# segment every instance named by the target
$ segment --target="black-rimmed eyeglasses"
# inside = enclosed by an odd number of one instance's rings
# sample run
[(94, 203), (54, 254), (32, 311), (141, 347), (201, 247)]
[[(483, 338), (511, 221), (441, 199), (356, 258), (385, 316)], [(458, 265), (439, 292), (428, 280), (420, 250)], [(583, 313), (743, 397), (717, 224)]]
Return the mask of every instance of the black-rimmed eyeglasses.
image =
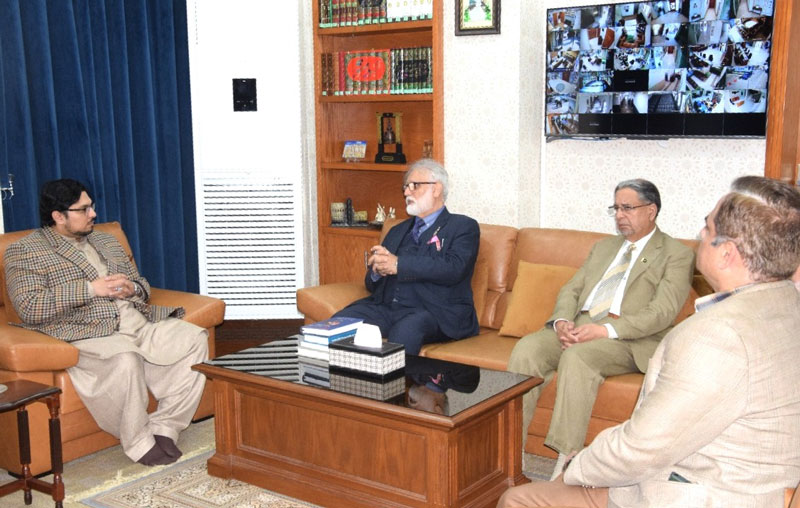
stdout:
[(607, 212), (609, 216), (613, 216), (619, 211), (624, 213), (628, 213), (635, 209), (643, 207), (648, 206), (653, 203), (649, 203), (645, 204), (633, 206), (627, 205), (612, 205), (607, 208)]
[(404, 193), (407, 189), (413, 192), (418, 188), (418, 186), (429, 184), (435, 184), (439, 182), (429, 181), (425, 181), (423, 182), (409, 182), (405, 183), (402, 187)]
[(92, 203), (92, 204), (79, 208), (69, 208), (64, 211), (79, 212), (85, 214), (87, 214), (89, 209), (94, 210), (95, 210), (96, 204), (97, 203)]

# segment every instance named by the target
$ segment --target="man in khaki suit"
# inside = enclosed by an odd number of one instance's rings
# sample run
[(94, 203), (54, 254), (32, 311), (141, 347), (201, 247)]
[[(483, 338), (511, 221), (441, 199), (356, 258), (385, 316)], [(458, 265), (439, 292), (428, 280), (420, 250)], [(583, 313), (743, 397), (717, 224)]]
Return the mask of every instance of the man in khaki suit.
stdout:
[(558, 373), (556, 401), (545, 444), (559, 452), (559, 471), (568, 454), (583, 447), (594, 402), (600, 385), (606, 377), (632, 372), (645, 372), (648, 360), (668, 330), (688, 297), (694, 266), (694, 254), (691, 249), (660, 231), (655, 224), (661, 205), (658, 189), (648, 180), (637, 179), (620, 182), (615, 189), (614, 205), (608, 208), (621, 235), (599, 241), (593, 248), (584, 264), (560, 291), (553, 313), (544, 328), (521, 339), (513, 349), (508, 365), (509, 371), (545, 378), (545, 382), (523, 396), (523, 442), (543, 387)]
[(540, 482), (510, 489), (502, 497), (497, 507), (531, 507), (560, 505), (578, 507), (772, 508), (784, 505), (784, 488), (795, 486), (800, 478), (800, 392), (796, 387), (800, 372), (800, 311), (800, 295), (789, 279), (800, 263), (800, 193), (790, 185), (774, 180), (751, 176), (737, 179), (704, 222), (696, 264), (716, 293), (696, 300), (697, 313), (675, 327), (662, 341), (651, 360), (636, 409), (628, 421), (604, 431), (570, 461), (563, 477), (555, 482)]
[[(67, 370), (75, 389), (100, 427), (121, 440), (124, 452), (133, 460), (146, 465), (160, 465), (174, 462), (181, 454), (176, 444), (179, 432), (187, 426), (199, 403), (205, 381), (204, 375), (191, 370), (191, 366), (208, 359), (207, 330), (178, 319), (184, 315), (183, 309), (148, 305), (150, 287), (112, 235), (93, 231), (95, 217), (94, 204), (85, 187), (73, 179), (50, 181), (43, 186), (40, 198), (40, 216), (43, 227), (9, 246), (5, 255), (6, 280), (10, 299), (25, 327), (69, 342), (79, 350), (78, 364)], [(147, 413), (148, 389), (158, 401), (158, 408), (151, 414)]]

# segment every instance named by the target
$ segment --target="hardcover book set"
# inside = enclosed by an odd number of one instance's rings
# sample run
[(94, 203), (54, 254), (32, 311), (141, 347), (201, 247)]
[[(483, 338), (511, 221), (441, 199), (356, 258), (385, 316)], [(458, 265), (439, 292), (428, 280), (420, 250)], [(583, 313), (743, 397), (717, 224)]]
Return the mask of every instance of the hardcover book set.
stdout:
[(373, 49), (362, 51), (342, 51), (334, 53), (324, 53), (320, 54), (321, 84), (321, 95), (420, 94), (433, 92), (432, 60), (432, 47), (412, 47), (391, 49)]

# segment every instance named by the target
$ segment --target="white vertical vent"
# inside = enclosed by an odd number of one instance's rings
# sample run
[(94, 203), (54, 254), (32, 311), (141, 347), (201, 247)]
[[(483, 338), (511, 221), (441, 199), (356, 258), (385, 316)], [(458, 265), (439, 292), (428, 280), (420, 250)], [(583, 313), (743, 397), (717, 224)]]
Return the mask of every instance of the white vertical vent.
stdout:
[(298, 318), (295, 291), (303, 282), (303, 264), (301, 216), (298, 184), (288, 179), (265, 177), (253, 173), (237, 174), (228, 173), (223, 176), (204, 175), (199, 177), (198, 210), (198, 234), (200, 285), (202, 292), (226, 301), (226, 319), (265, 319)]

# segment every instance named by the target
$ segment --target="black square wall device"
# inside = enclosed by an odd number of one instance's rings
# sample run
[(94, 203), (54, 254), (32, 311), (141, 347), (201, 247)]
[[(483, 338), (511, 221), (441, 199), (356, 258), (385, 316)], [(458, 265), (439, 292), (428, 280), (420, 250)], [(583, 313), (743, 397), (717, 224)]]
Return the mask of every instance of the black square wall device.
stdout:
[(233, 92), (233, 111), (257, 111), (256, 79), (252, 78), (243, 79), (241, 78), (236, 78), (232, 80)]

